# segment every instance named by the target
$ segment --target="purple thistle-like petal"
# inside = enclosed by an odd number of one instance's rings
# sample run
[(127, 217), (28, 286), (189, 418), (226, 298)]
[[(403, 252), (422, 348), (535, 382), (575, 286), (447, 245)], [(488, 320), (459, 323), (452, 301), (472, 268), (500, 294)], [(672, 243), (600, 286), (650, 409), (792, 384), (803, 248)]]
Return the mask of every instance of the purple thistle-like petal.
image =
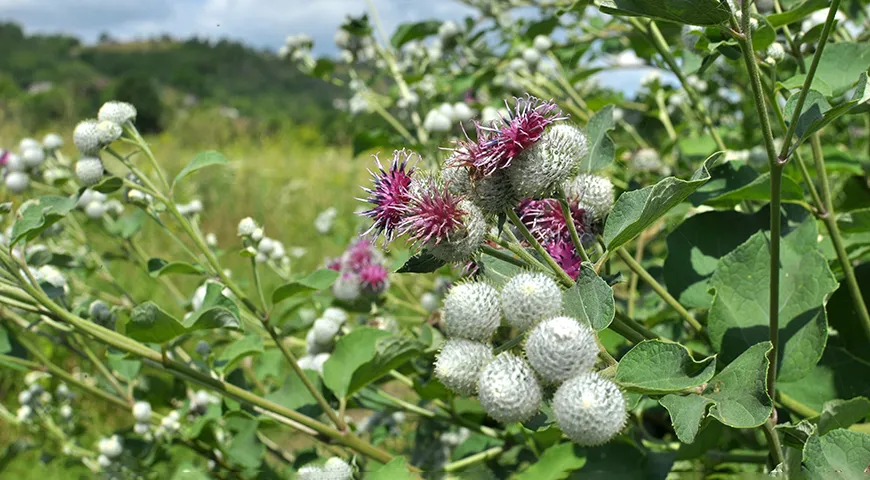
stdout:
[[(546, 243), (556, 239), (571, 239), (568, 225), (560, 204), (557, 199), (544, 199), (542, 200), (524, 200), (518, 209), (518, 213), (522, 221), (540, 243)], [(586, 212), (575, 202), (569, 204), (575, 227), (581, 237), (590, 232)]]
[(388, 170), (383, 167), (379, 159), (375, 156), (378, 167), (376, 172), (370, 172), (373, 178), (373, 188), (363, 188), (370, 195), (365, 201), (374, 205), (372, 209), (366, 211), (361, 214), (373, 218), (373, 225), (366, 233), (374, 231), (378, 234), (384, 234), (388, 241), (392, 239), (399, 225), (405, 216), (410, 200), (409, 190), (413, 180), (414, 166), (408, 167), (409, 160), (418, 154), (404, 150), (396, 150), (393, 160)]
[(462, 225), (465, 211), (459, 207), (459, 203), (463, 198), (452, 195), (447, 189), (439, 189), (434, 180), (430, 179), (429, 183), (425, 188), (421, 188), (413, 197), (406, 217), (398, 228), (402, 234), (408, 234), (410, 239), (419, 244), (424, 244), (431, 241), (437, 244), (445, 240)]
[(0, 166), (6, 166), (10, 153), (9, 151), (2, 151), (2, 153), (0, 153)]
[(372, 263), (375, 255), (374, 251), (374, 247), (368, 239), (360, 238), (351, 243), (346, 250), (341, 259), (342, 265), (354, 272), (360, 272), (366, 266)]
[(374, 264), (370, 264), (363, 267), (359, 272), (359, 276), (363, 289), (370, 293), (377, 295), (385, 291), (388, 285), (388, 272), (382, 265)]
[(337, 272), (341, 272), (341, 258), (339, 257), (337, 258), (327, 258), (325, 262), (325, 267), (328, 269), (333, 270)]
[(576, 280), (579, 276), (582, 260), (571, 241), (563, 239), (556, 239), (543, 245), (550, 255), (559, 265), (572, 279)]

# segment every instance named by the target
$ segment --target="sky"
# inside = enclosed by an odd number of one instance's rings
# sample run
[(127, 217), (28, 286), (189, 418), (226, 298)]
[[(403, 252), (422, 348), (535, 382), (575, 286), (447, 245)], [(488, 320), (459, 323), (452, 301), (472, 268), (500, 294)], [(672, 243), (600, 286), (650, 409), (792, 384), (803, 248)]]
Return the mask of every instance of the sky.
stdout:
[[(315, 38), (315, 53), (332, 53), (335, 48), (331, 38), (347, 14), (359, 14), (367, 10), (367, 0), (0, 0), (0, 21), (14, 21), (22, 25), (28, 33), (63, 33), (75, 35), (87, 42), (93, 42), (104, 32), (117, 39), (125, 40), (160, 35), (166, 33), (176, 37), (189, 37), (194, 35), (213, 39), (226, 38), (242, 41), (250, 45), (278, 50), (287, 35), (303, 32)], [(372, 0), (388, 34), (400, 23), (434, 18), (441, 19), (461, 19), (473, 10), (458, 2), (449, 0)]]

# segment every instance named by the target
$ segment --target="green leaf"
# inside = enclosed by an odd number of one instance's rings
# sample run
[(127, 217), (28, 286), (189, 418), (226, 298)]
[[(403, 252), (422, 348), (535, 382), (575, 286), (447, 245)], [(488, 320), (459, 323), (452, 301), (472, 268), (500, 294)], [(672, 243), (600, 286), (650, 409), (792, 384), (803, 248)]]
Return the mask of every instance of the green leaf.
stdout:
[(580, 273), (574, 286), (563, 292), (563, 308), (566, 314), (575, 318), (590, 326), (597, 331), (607, 328), (613, 320), (615, 313), (613, 290), (607, 282), (598, 275), (590, 265), (583, 263), (581, 267)]
[(186, 328), (176, 319), (150, 300), (133, 308), (130, 319), (126, 326), (126, 335), (135, 340), (148, 343), (164, 343), (186, 333)]
[(767, 19), (772, 26), (776, 28), (796, 22), (800, 21), (814, 12), (826, 8), (829, 4), (828, 0), (807, 0), (799, 5), (782, 13), (769, 15)]
[(258, 420), (237, 417), (232, 419), (235, 432), (226, 451), (228, 457), (235, 463), (245, 468), (255, 468), (259, 467), (264, 458), (266, 449), (265, 445), (261, 443), (257, 435), (258, 427)]
[(611, 15), (634, 16), (639, 16), (691, 25), (717, 25), (728, 21), (729, 15), (728, 8), (721, 5), (718, 0), (600, 0), (600, 10)]
[(436, 257), (425, 250), (424, 250), (409, 259), (396, 273), (430, 273), (436, 271), (447, 263), (446, 262)]
[(835, 429), (844, 429), (862, 421), (870, 414), (870, 401), (865, 397), (858, 397), (848, 400), (841, 400), (839, 399), (826, 402), (819, 417), (818, 428), (819, 435), (823, 435)]
[(711, 356), (699, 361), (694, 360), (687, 349), (682, 345), (655, 340), (648, 340), (637, 344), (623, 356), (617, 367), (615, 381), (628, 390), (648, 394), (659, 394), (675, 392), (704, 385), (712, 378), (715, 372), (716, 362), (715, 356)]
[[(784, 381), (797, 380), (808, 374), (822, 356), (827, 336), (827, 326), (824, 301), (838, 286), (824, 256), (818, 250), (816, 223), (811, 218), (781, 240), (781, 248), (779, 328), (780, 352), (778, 378)], [(770, 256), (767, 235), (759, 231), (742, 245), (721, 259), (711, 279), (715, 294), (708, 320), (708, 329), (711, 342), (720, 355), (720, 361), (729, 362), (748, 347), (769, 338), (769, 288)]]
[(550, 16), (531, 23), (525, 31), (523, 37), (528, 40), (532, 40), (539, 35), (549, 36), (559, 25), (559, 18), (555, 16)]
[(272, 294), (272, 303), (276, 304), (297, 295), (314, 292), (328, 288), (332, 285), (339, 276), (339, 272), (329, 269), (319, 269), (306, 277), (283, 285), (275, 289)]
[(484, 275), (494, 287), (499, 288), (509, 281), (513, 276), (522, 271), (521, 268), (511, 263), (487, 255), (481, 258), (482, 270)]
[(208, 405), (204, 414), (198, 416), (194, 421), (190, 423), (188, 428), (183, 433), (184, 437), (188, 439), (196, 439), (201, 435), (206, 426), (219, 420), (222, 414), (222, 408), (220, 403), (212, 403)]
[(0, 354), (6, 354), (12, 351), (12, 346), (9, 340), (8, 333), (6, 329), (0, 324)]
[(764, 423), (772, 412), (772, 402), (766, 391), (766, 376), (769, 365), (767, 354), (772, 348), (770, 342), (762, 342), (749, 348), (708, 382), (707, 388), (700, 395), (692, 394), (682, 396), (675, 394), (666, 395), (659, 401), (669, 412), (676, 432), (681, 441), (691, 443), (697, 434), (701, 421), (709, 415), (726, 425), (736, 428), (754, 428)]
[(435, 20), (429, 20), (415, 23), (404, 23), (399, 25), (392, 36), (391, 43), (394, 48), (400, 48), (405, 44), (411, 41), (420, 39), (437, 33), (442, 22)]
[(201, 267), (192, 265), (184, 262), (171, 262), (158, 258), (150, 258), (147, 263), (147, 267), (149, 274), (153, 279), (164, 275), (178, 274), (189, 275), (201, 275), (205, 274), (205, 270)]
[(836, 399), (849, 399), (861, 396), (870, 398), (870, 383), (865, 380), (870, 377), (870, 364), (852, 355), (834, 342), (835, 338), (831, 338), (820, 363), (805, 378), (791, 382), (777, 382), (777, 389), (797, 401), (817, 411), (821, 411), (826, 402)]
[(604, 241), (610, 251), (614, 251), (630, 241), (636, 236), (675, 206), (687, 198), (710, 178), (709, 170), (722, 153), (718, 152), (707, 158), (702, 166), (694, 174), (690, 180), (685, 180), (669, 177), (652, 186), (646, 187), (642, 189), (623, 193), (616, 201), (610, 214), (607, 219), (604, 231)]
[[(766, 172), (755, 178), (750, 182), (734, 189), (713, 197), (704, 202), (709, 205), (735, 205), (740, 202), (748, 200), (769, 202), (770, 198), (770, 174)], [(781, 201), (792, 203), (805, 203), (805, 197), (802, 187), (794, 180), (787, 176), (783, 176), (781, 183)]]
[(366, 474), (366, 480), (414, 480), (416, 477), (409, 472), (405, 457), (403, 456), (395, 456), (390, 462), (376, 470)]
[(189, 315), (183, 322), (186, 332), (208, 329), (215, 329), (224, 328), (235, 330), (241, 330), (239, 309), (233, 300), (223, 295), (223, 285), (213, 282), (208, 282), (206, 289), (206, 295), (200, 308)]
[[(830, 90), (830, 96), (838, 96), (850, 89), (856, 79), (870, 67), (870, 43), (836, 42), (826, 46), (819, 63), (816, 74), (810, 88), (824, 93), (824, 86), (828, 86)], [(799, 74), (784, 81), (782, 85), (792, 88), (801, 86), (805, 79), (805, 74)]]
[(91, 186), (91, 190), (106, 194), (112, 193), (118, 190), (123, 187), (123, 182), (121, 178), (114, 176), (108, 176), (103, 179), (100, 183), (92, 187)]
[(107, 362), (110, 369), (114, 371), (120, 376), (128, 381), (133, 381), (137, 379), (141, 370), (142, 362), (139, 360), (127, 358), (124, 354), (110, 353), (107, 356)]
[[(809, 132), (813, 124), (820, 122), (823, 118), (825, 113), (832, 108), (824, 95), (814, 90), (810, 90), (807, 95), (801, 112), (798, 118), (795, 131), (798, 136), (802, 138)], [(789, 97), (782, 113), (787, 120), (792, 119), (800, 96), (796, 94)]]
[(870, 231), (870, 208), (865, 208), (841, 214), (838, 218), (837, 221), (838, 226), (842, 233), (848, 234), (853, 233), (862, 233)]
[(247, 336), (240, 340), (235, 341), (222, 350), (215, 360), (215, 370), (219, 373), (229, 372), (236, 364), (244, 358), (255, 354), (262, 353), (264, 349), (262, 337), (258, 334), (253, 334)]
[(358, 368), (370, 362), (376, 356), (378, 340), (392, 335), (388, 332), (370, 327), (363, 327), (352, 331), (339, 339), (330, 357), (323, 366), (323, 380), (325, 385), (340, 398), (346, 397), (351, 388), (354, 374)]
[(420, 356), (425, 348), (424, 344), (412, 338), (397, 336), (378, 338), (375, 344), (375, 353), (374, 358), (362, 365), (354, 371), (346, 395), (351, 395), (370, 383), (375, 381), (412, 359)]
[(846, 430), (835, 430), (823, 436), (812, 436), (807, 440), (803, 453), (803, 462), (810, 479), (827, 479), (834, 478), (846, 480), (865, 480), (870, 466), (870, 435)]
[(753, 14), (752, 17), (758, 19), (758, 28), (752, 33), (752, 40), (753, 50), (757, 52), (765, 51), (776, 39), (776, 32), (773, 26), (769, 23), (765, 17)]
[(26, 202), (22, 209), (18, 212), (17, 219), (12, 228), (9, 247), (13, 246), (23, 239), (29, 241), (36, 237), (46, 229), (67, 215), (75, 207), (76, 199), (58, 196), (43, 196)]
[[(839, 333), (839, 338), (846, 350), (865, 361), (870, 362), (870, 351), (867, 347), (867, 338), (858, 315), (847, 283), (843, 282), (827, 302), (826, 309), (830, 325)], [(865, 304), (870, 304), (870, 263), (865, 262), (859, 265), (853, 270)]]
[(214, 165), (223, 165), (228, 163), (227, 159), (220, 153), (212, 150), (198, 152), (194, 157), (177, 175), (173, 181), (172, 189), (181, 180), (192, 173), (201, 169)]
[[(823, 113), (820, 117), (812, 109), (808, 112), (806, 108), (800, 117), (796, 131), (801, 142), (802, 141), (831, 123), (838, 118), (851, 112), (856, 107), (867, 103), (870, 99), (870, 86), (868, 86), (868, 78), (866, 73), (861, 73), (856, 90), (851, 100), (832, 108), (822, 97), (823, 104), (818, 109)], [(793, 114), (794, 104), (790, 110), (788, 102), (786, 105), (787, 116)], [(817, 92), (812, 90), (808, 93), (807, 100), (809, 104), (809, 97)], [(797, 94), (789, 98), (789, 102), (797, 98)], [(829, 107), (824, 109), (824, 104)], [(819, 101), (815, 97), (814, 101)], [(805, 120), (805, 115), (809, 115)]]
[(611, 164), (614, 158), (614, 145), (612, 139), (608, 136), (607, 132), (615, 128), (615, 122), (613, 116), (614, 105), (607, 105), (594, 114), (590, 119), (586, 127), (586, 131), (588, 146), (588, 153), (580, 162), (579, 170), (583, 172), (591, 172), (599, 170)]
[[(706, 212), (689, 217), (667, 236), (667, 249), (668, 253), (663, 266), (663, 275), (668, 291), (672, 294), (685, 306), (692, 308), (709, 308), (714, 297), (708, 291), (711, 285), (710, 280), (719, 263), (719, 260), (750, 238), (753, 233), (769, 228), (769, 208), (766, 207), (751, 215), (732, 211), (716, 211)], [(807, 211), (795, 207), (787, 208), (781, 227), (786, 231), (790, 217), (806, 217)]]
[(561, 480), (567, 478), (573, 471), (580, 470), (586, 463), (586, 457), (583, 449), (570, 442), (566, 442), (546, 449), (541, 456), (524, 471), (518, 474), (514, 480)]
[[(266, 399), (293, 410), (298, 410), (305, 406), (316, 405), (317, 401), (296, 373), (293, 372), (286, 375), (283, 385), (280, 389), (267, 395)], [(320, 377), (317, 372), (304, 370), (305, 375), (319, 390), (321, 382)]]
[(148, 218), (146, 213), (142, 209), (137, 209), (124, 215), (117, 220), (114, 224), (110, 224), (112, 233), (120, 236), (124, 239), (129, 239), (139, 232), (144, 225), (146, 219)]

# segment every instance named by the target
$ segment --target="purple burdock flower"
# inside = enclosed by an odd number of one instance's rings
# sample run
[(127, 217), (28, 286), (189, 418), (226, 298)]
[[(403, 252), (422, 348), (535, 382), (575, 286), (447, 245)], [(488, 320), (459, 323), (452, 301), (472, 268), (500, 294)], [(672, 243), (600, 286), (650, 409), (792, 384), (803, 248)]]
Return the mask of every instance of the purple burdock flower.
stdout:
[(350, 246), (346, 250), (341, 259), (341, 265), (346, 267), (355, 272), (360, 272), (362, 268), (372, 263), (375, 257), (375, 253), (374, 248), (370, 241), (364, 238), (360, 238), (352, 242)]
[(382, 265), (374, 264), (370, 264), (363, 267), (359, 273), (359, 277), (364, 292), (377, 296), (384, 292), (389, 287), (388, 272)]
[(416, 243), (421, 244), (431, 243), (436, 245), (448, 240), (451, 235), (463, 226), (463, 217), (466, 213), (459, 205), (463, 198), (452, 195), (446, 188), (440, 190), (434, 180), (430, 179), (428, 185), (416, 191), (412, 197), (406, 218), (403, 219), (399, 229), (404, 234), (408, 234), (409, 238)]
[(340, 257), (336, 258), (327, 258), (325, 264), (325, 268), (339, 272), (341, 271), (341, 258)]
[(392, 240), (397, 228), (405, 216), (410, 200), (409, 189), (412, 183), (413, 166), (408, 167), (409, 160), (417, 154), (404, 150), (396, 150), (389, 169), (385, 170), (379, 159), (376, 157), (378, 172), (369, 171), (373, 178), (373, 188), (363, 188), (369, 195), (368, 199), (362, 200), (375, 205), (372, 209), (366, 211), (361, 214), (373, 218), (373, 225), (365, 234), (375, 231), (379, 234), (384, 234), (388, 241)]
[[(522, 221), (539, 242), (546, 243), (555, 240), (570, 240), (570, 232), (559, 201), (554, 199), (545, 199), (541, 200), (525, 200), (518, 209), (518, 213)], [(586, 212), (575, 202), (570, 202), (569, 206), (576, 230), (581, 239), (591, 233)]]
[(563, 239), (556, 239), (544, 244), (544, 247), (550, 255), (559, 265), (572, 279), (576, 280), (579, 276), (582, 260), (571, 241)]
[(0, 166), (6, 166), (8, 159), (9, 155), (9, 151), (0, 151)]

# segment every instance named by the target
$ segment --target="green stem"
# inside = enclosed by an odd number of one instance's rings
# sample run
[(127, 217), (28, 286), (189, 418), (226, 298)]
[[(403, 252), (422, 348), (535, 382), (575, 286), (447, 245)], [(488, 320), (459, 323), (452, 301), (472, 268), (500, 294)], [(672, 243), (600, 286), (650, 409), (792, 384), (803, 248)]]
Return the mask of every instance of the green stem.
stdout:
[[(267, 303), (263, 289), (258, 267), (257, 263), (254, 257), (250, 258), (252, 269), (255, 286), (264, 312), (269, 312), (269, 307)], [(265, 314), (268, 316), (268, 313)]]
[(703, 327), (688, 310), (683, 307), (667, 290), (646, 271), (640, 263), (636, 262), (632, 256), (623, 248), (619, 248), (616, 253), (630, 269), (648, 284), (652, 287), (655, 292), (682, 317), (686, 320), (693, 329), (700, 333), (703, 332)]
[[(791, 149), (791, 142), (796, 130), (800, 116), (806, 99), (809, 92), (825, 46), (833, 25), (836, 14), (839, 10), (840, 0), (832, 0), (829, 10), (819, 41), (818, 46), (814, 55), (796, 103), (789, 127), (786, 133), (778, 159), (782, 164), (788, 160), (788, 153)], [(750, 46), (751, 44), (750, 32), (744, 31)], [(744, 29), (748, 24), (748, 18), (744, 17)]]
[(488, 245), (483, 245), (482, 250), (485, 254), (506, 262), (522, 268), (528, 268), (529, 265), (520, 259), (513, 256), (507, 254), (501, 250), (492, 247)]
[(782, 446), (772, 418), (766, 421), (762, 424), (762, 428), (768, 443), (772, 459), (772, 463), (775, 465), (784, 464), (785, 461)]
[(497, 237), (487, 234), (487, 239), (496, 243), (515, 254), (518, 257), (529, 265), (540, 270), (540, 271), (549, 273), (550, 270), (543, 264), (530, 254), (521, 246), (519, 241), (510, 229), (505, 229), (504, 233), (510, 241), (508, 242), (503, 241)]
[(814, 133), (810, 140), (817, 173), (820, 182), (824, 206), (822, 217), (828, 230), (839, 261), (843, 270), (848, 290), (865, 336), (870, 340), (870, 314), (865, 303), (859, 286), (840, 231), (836, 221), (830, 186), (826, 170), (819, 133)]
[(501, 446), (497, 446), (467, 457), (457, 461), (446, 464), (444, 467), (444, 472), (454, 472), (466, 468), (466, 467), (498, 457), (505, 449)]
[[(629, 289), (627, 303), (627, 315), (632, 318), (634, 317), (635, 304), (637, 293), (637, 288), (639, 279), (639, 275), (633, 271), (629, 281)], [(640, 264), (641, 263), (646, 242), (645, 240), (646, 236), (642, 233), (638, 237), (634, 259), (636, 263)]]
[(820, 416), (818, 412), (806, 405), (781, 391), (777, 391), (777, 400), (781, 405), (795, 413), (806, 418), (812, 418)]
[(617, 313), (610, 325), (609, 328), (626, 339), (633, 343), (639, 343), (647, 339), (642, 335), (628, 325)]
[(590, 264), (592, 263), (584, 247), (577, 231), (566, 195), (562, 186), (558, 184), (556, 192), (558, 200), (569, 231), (570, 236), (574, 244), (575, 248), (580, 255), (583, 261)]
[(526, 240), (544, 260), (563, 284), (567, 287), (573, 286), (574, 281), (550, 255), (531, 233), (513, 209), (508, 209), (506, 212), (508, 217), (521, 233)]
[(81, 337), (73, 333), (73, 337), (97, 370), (104, 378), (127, 403), (131, 408), (134, 402), (132, 398), (126, 390), (121, 385), (118, 380), (108, 369), (96, 355), (86, 342), (80, 338)]
[[(767, 377), (767, 386), (769, 398), (775, 398), (779, 340), (780, 273), (779, 268), (780, 259), (781, 221), (781, 185), (784, 166), (784, 158), (777, 159), (772, 131), (762, 82), (756, 58), (752, 46), (749, 5), (748, 1), (743, 3), (742, 22), (742, 38), (738, 38), (750, 78), (756, 107), (761, 125), (770, 167), (770, 265), (769, 294), (769, 332), (772, 348), (769, 356), (770, 362)], [(736, 22), (732, 16), (731, 22), (734, 26)]]

